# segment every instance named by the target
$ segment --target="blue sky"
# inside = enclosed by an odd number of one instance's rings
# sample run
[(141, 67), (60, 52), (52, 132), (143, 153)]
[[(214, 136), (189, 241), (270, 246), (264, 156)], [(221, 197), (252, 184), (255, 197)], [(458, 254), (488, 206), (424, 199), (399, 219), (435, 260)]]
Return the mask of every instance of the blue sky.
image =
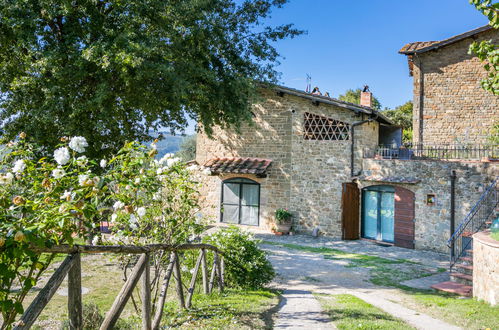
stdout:
[[(372, 92), (380, 101), (383, 107), (393, 108), (412, 99), (412, 79), (409, 75), (406, 56), (398, 54), (398, 50), (407, 43), (417, 41), (442, 40), (487, 24), (487, 19), (466, 0), (304, 0), (291, 0), (282, 9), (274, 9), (271, 18), (266, 21), (269, 25), (278, 25), (292, 23), (297, 28), (308, 31), (305, 35), (276, 43), (276, 48), (283, 57), (276, 69), (282, 73), (280, 83), (286, 86), (302, 90), (306, 89), (306, 75), (310, 74), (312, 78), (312, 86), (318, 86), (322, 92), (329, 91), (332, 97), (337, 97), (348, 89), (361, 87), (365, 84), (369, 85)], [(194, 126), (192, 122), (186, 130), (186, 134), (192, 134)]]
[(280, 41), (275, 45), (284, 58), (276, 69), (282, 73), (281, 82), (286, 86), (304, 90), (306, 86), (306, 73), (312, 75), (312, 85), (320, 87), (321, 91), (329, 91), (332, 97), (336, 97), (347, 89), (360, 87), (367, 84), (384, 107), (393, 108), (412, 99), (412, 80), (409, 76), (406, 57), (397, 53), (405, 43), (417, 41), (442, 40), (489, 23), (486, 18), (465, 0), (359, 0), (355, 1), (333, 0), (291, 0), (284, 8), (274, 10), (272, 17), (268, 22), (273, 25), (293, 23), (300, 29), (307, 30), (309, 34), (290, 40)]

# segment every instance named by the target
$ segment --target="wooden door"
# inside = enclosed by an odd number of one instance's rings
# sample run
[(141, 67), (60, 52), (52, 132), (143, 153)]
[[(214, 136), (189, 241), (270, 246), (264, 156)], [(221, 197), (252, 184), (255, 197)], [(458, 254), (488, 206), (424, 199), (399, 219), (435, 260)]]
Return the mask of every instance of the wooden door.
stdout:
[(348, 240), (352, 240), (359, 239), (359, 227), (360, 217), (359, 219), (360, 199), (359, 197), (360, 193), (358, 188), (355, 183), (343, 183), (342, 194), (342, 239)]
[(395, 187), (395, 200), (394, 223), (394, 243), (396, 246), (414, 249), (415, 229), (415, 206), (414, 208), (415, 200), (415, 194), (409, 190), (399, 187)]

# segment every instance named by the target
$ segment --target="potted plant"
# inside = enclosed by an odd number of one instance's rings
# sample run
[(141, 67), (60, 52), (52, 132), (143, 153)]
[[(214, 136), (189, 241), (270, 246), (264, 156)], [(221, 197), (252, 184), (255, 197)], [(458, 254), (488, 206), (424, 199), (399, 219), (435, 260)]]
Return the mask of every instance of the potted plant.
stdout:
[(292, 225), (292, 214), (286, 209), (280, 208), (276, 210), (275, 215), (276, 224), (277, 228), (277, 232), (288, 233), (289, 233), (290, 230)]

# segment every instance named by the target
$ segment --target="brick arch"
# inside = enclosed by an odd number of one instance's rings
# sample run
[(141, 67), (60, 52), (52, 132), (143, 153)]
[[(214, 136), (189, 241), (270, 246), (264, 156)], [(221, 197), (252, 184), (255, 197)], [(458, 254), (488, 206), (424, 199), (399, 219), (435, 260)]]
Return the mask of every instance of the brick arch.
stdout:
[(395, 199), (394, 222), (394, 244), (401, 247), (414, 249), (415, 231), (415, 193), (403, 187), (394, 186), (395, 190)]

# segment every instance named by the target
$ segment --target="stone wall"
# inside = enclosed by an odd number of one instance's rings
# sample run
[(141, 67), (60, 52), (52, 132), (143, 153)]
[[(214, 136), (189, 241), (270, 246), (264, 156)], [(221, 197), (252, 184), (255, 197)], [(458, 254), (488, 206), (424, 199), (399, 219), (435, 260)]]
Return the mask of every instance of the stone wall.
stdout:
[[(260, 227), (268, 229), (271, 225), (274, 210), (278, 208), (289, 208), (290, 194), (291, 148), (291, 110), (294, 105), (284, 98), (279, 98), (269, 91), (262, 95), (263, 101), (253, 106), (252, 110), (255, 116), (253, 125), (243, 124), (239, 134), (232, 130), (225, 130), (215, 127), (211, 139), (202, 132), (198, 134), (197, 143), (196, 161), (202, 166), (208, 160), (215, 157), (254, 157), (272, 159), (273, 161), (267, 178), (260, 179), (253, 175), (237, 175), (237, 177), (246, 177), (261, 183)], [(202, 214), (211, 220), (220, 221), (220, 199), (221, 181), (233, 176), (202, 176), (201, 188), (200, 192), (201, 198)]]
[[(306, 100), (296, 100), (297, 111), (293, 115), (291, 190), (291, 199), (290, 208), (294, 215), (296, 229), (301, 232), (310, 232), (314, 227), (319, 226), (322, 232), (330, 236), (341, 238), (341, 207), (342, 183), (351, 181), (350, 173), (351, 169), (351, 141), (326, 141), (304, 140), (303, 135), (303, 112), (307, 111), (312, 113), (329, 117), (349, 123), (360, 121), (365, 118), (358, 117), (351, 111), (327, 105), (311, 106)], [(355, 127), (355, 172), (360, 171), (362, 164), (362, 153), (364, 148), (375, 150), (377, 145), (379, 125), (376, 121)]]
[[(458, 42), (433, 51), (426, 52), (414, 57), (414, 111), (413, 115), (414, 133), (414, 142), (420, 142), (418, 134), (420, 123), (420, 106), (419, 101), (421, 76), (424, 76), (424, 98), (422, 118), (423, 128), (423, 143), (440, 145), (444, 143), (484, 143), (494, 122), (499, 121), (499, 96), (495, 96), (481, 88), (480, 82), (487, 74), (478, 58), (468, 54), (468, 49), (473, 39), (468, 38)], [(495, 43), (499, 43), (499, 30), (493, 30), (477, 35), (476, 41), (492, 39)]]
[[(262, 92), (262, 101), (252, 106), (255, 116), (253, 125), (243, 125), (239, 134), (231, 130), (223, 130), (215, 128), (211, 139), (201, 132), (198, 136), (196, 161), (201, 165), (213, 157), (251, 157), (266, 158), (274, 160), (267, 177), (259, 179), (252, 175), (246, 177), (261, 183), (260, 227), (267, 229), (272, 228), (274, 211), (278, 208), (287, 208), (294, 214), (295, 231), (309, 231), (318, 225), (326, 234), (341, 237), (341, 183), (350, 181), (350, 140), (340, 141), (327, 141), (305, 140), (303, 136), (303, 120), (305, 111), (350, 123), (368, 119), (362, 115), (357, 115), (352, 111), (331, 105), (321, 104), (315, 105), (309, 100), (289, 95), (279, 96), (268, 90)], [(239, 175), (202, 176), (201, 203), (203, 216), (219, 222), (220, 214), (221, 182), (225, 179)], [(356, 173), (362, 169), (362, 155), (365, 150), (372, 152), (378, 143), (378, 122), (373, 122), (357, 126), (355, 130), (355, 149)]]
[(473, 296), (481, 300), (484, 300), (494, 306), (499, 304), (499, 242), (491, 238), (489, 232), (479, 232), (473, 236)]
[[(445, 253), (449, 251), (445, 243), (450, 236), (450, 175), (452, 170), (456, 170), (456, 212), (455, 216), (456, 226), (462, 221), (472, 207), (478, 200), (489, 182), (499, 174), (499, 164), (484, 162), (464, 162), (425, 160), (388, 160), (364, 159), (364, 175), (379, 177), (412, 177), (422, 181), (416, 184), (396, 184), (368, 181), (360, 181), (360, 188), (372, 185), (385, 184), (403, 187), (415, 192), (415, 249), (423, 249), (436, 250)], [(433, 205), (427, 205), (426, 200), (428, 194), (434, 194), (437, 202)]]

